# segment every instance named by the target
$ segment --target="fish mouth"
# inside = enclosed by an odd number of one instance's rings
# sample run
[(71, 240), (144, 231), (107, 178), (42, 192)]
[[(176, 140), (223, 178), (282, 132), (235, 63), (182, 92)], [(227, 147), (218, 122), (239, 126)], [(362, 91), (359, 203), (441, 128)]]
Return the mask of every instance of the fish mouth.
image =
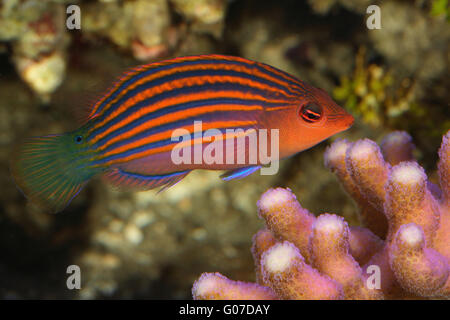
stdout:
[(346, 130), (352, 126), (354, 122), (354, 118), (351, 114), (347, 113), (342, 113), (344, 114), (340, 114), (337, 116), (330, 118), (328, 123), (333, 127), (339, 129), (339, 132), (342, 131)]
[(345, 119), (344, 122), (345, 129), (347, 129), (351, 127), (354, 123), (354, 117), (350, 114), (346, 114), (344, 118)]

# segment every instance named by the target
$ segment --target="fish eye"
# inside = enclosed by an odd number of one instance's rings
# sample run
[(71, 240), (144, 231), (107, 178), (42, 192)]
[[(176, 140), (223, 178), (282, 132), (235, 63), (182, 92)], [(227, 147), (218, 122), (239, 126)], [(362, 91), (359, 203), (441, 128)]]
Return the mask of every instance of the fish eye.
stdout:
[(82, 142), (83, 141), (83, 137), (80, 135), (79, 135), (75, 137), (75, 142), (78, 144)]
[(302, 119), (309, 123), (313, 123), (318, 121), (322, 118), (323, 112), (321, 107), (315, 103), (308, 103), (302, 107), (300, 111), (300, 115)]

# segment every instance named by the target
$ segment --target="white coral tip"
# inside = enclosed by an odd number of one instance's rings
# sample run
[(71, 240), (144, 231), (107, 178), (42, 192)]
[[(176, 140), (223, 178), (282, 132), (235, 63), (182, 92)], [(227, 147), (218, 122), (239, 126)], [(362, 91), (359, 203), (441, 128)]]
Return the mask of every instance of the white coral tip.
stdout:
[(346, 152), (350, 145), (350, 143), (344, 139), (342, 140), (338, 140), (336, 141), (328, 147), (324, 155), (326, 164), (328, 167), (328, 164), (340, 159), (345, 158), (345, 156)]
[(399, 229), (399, 234), (401, 241), (410, 246), (415, 246), (423, 242), (424, 240), (424, 235), (422, 229), (414, 223), (410, 223), (401, 227), (400, 231)]
[(342, 217), (335, 215), (327, 214), (323, 214), (318, 217), (314, 223), (313, 228), (318, 231), (320, 232), (331, 233), (341, 233), (344, 228), (344, 222)]
[(194, 295), (198, 296), (202, 296), (216, 290), (219, 284), (219, 279), (218, 274), (210, 273), (204, 273), (196, 282), (193, 288), (193, 291)]
[(392, 171), (391, 176), (392, 181), (399, 184), (408, 185), (414, 185), (424, 183), (426, 177), (422, 168), (414, 162), (403, 162), (393, 167)]
[(283, 272), (288, 269), (296, 258), (302, 258), (298, 250), (294, 245), (286, 241), (275, 245), (263, 254), (262, 261), (265, 269), (270, 273), (276, 273)]
[(355, 142), (349, 151), (349, 157), (353, 159), (358, 161), (367, 159), (369, 156), (375, 153), (378, 153), (378, 147), (375, 142), (372, 141), (368, 139), (365, 139)]
[(269, 210), (274, 207), (278, 206), (281, 204), (286, 203), (290, 201), (296, 197), (293, 194), (290, 189), (278, 188), (274, 189), (270, 189), (263, 194), (258, 202), (258, 205), (261, 210)]

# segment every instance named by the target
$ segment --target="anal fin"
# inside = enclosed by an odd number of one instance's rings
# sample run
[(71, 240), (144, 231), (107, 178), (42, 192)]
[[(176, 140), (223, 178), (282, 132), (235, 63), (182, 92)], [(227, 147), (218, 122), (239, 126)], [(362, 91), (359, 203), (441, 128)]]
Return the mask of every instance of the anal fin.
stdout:
[(119, 168), (115, 168), (105, 174), (105, 178), (113, 185), (120, 188), (128, 188), (134, 190), (148, 190), (153, 189), (158, 187), (162, 187), (161, 191), (162, 191), (174, 185), (185, 177), (191, 170), (177, 172), (158, 175), (152, 175), (148, 174), (136, 173), (126, 171)]
[(227, 181), (235, 179), (240, 179), (245, 177), (253, 173), (257, 170), (261, 168), (260, 166), (252, 166), (248, 167), (245, 167), (231, 170), (227, 171), (219, 177), (223, 180)]

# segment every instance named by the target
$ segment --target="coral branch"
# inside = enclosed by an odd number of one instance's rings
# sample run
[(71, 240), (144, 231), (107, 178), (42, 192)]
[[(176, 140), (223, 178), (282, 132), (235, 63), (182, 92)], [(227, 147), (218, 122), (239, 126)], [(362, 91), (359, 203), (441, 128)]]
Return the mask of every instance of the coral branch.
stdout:
[(439, 225), (439, 213), (436, 202), (431, 195), (427, 187), (427, 178), (423, 169), (416, 162), (403, 162), (393, 167), (386, 188), (387, 192), (385, 204), (385, 212), (388, 218), (390, 229), (386, 240), (390, 241), (401, 225), (413, 222), (422, 227), (424, 231), (427, 241), (431, 241)]
[(275, 294), (269, 288), (253, 283), (249, 283), (238, 281), (234, 281), (227, 278), (219, 273), (203, 273), (199, 279), (194, 284), (192, 291), (194, 299), (207, 300), (271, 300), (276, 299)]
[(447, 207), (450, 206), (450, 130), (443, 138), (442, 144), (439, 150), (439, 156), (440, 160), (438, 164), (438, 170), (440, 185), (442, 189), (443, 195), (443, 202)]
[(256, 279), (258, 284), (264, 284), (261, 268), (261, 264), (259, 262), (263, 253), (278, 242), (276, 240), (273, 236), (271, 232), (266, 229), (262, 229), (257, 232), (253, 237), (253, 244), (251, 249), (254, 261), (255, 261), (256, 273)]
[(406, 161), (411, 161), (414, 159), (413, 154), (413, 150), (416, 148), (412, 142), (412, 137), (404, 131), (395, 131), (390, 134), (384, 138), (380, 145), (382, 153), (384, 158), (389, 164), (393, 166), (401, 162)]
[(320, 274), (317, 270), (306, 264), (298, 248), (286, 241), (275, 245), (262, 255), (261, 262), (264, 280), (282, 299), (328, 299), (339, 299), (343, 298), (341, 286), (336, 282), (327, 276)]
[(346, 165), (351, 177), (367, 201), (377, 209), (377, 212), (383, 212), (383, 205), (386, 192), (384, 185), (388, 178), (390, 170), (390, 165), (385, 162), (378, 147), (375, 142), (367, 139), (363, 139), (356, 142), (346, 151)]
[[(413, 145), (410, 136), (402, 132), (395, 132), (385, 138), (382, 144), (383, 152), (375, 142), (365, 139), (352, 143), (345, 140), (337, 140), (325, 151), (325, 166), (335, 173), (346, 191), (353, 197), (360, 210), (363, 226), (349, 226), (341, 216), (325, 213), (316, 217), (301, 206), (290, 189), (277, 188), (266, 191), (257, 203), (259, 216), (265, 220), (266, 226), (254, 236), (252, 250), (256, 266), (258, 284), (249, 284), (224, 280), (229, 292), (242, 289), (242, 296), (246, 295), (250, 288), (271, 288), (271, 293), (282, 299), (349, 299), (450, 298), (450, 212), (449, 208), (450, 174), (450, 130), (444, 137), (439, 153), (438, 169), (440, 188), (429, 181), (422, 167), (412, 160)], [(240, 295), (213, 290), (214, 294), (199, 294), (198, 285), (203, 275), (194, 287), (194, 298), (221, 298)], [(205, 286), (219, 288), (224, 285)]]
[(328, 214), (322, 214), (317, 219), (313, 226), (313, 233), (310, 239), (310, 247), (312, 258), (312, 265), (324, 274), (328, 275), (342, 285), (346, 299), (361, 299), (380, 298), (383, 296), (376, 290), (366, 290), (365, 283), (361, 268), (355, 260), (349, 253), (349, 229), (347, 224), (342, 217)]
[(277, 188), (275, 189), (270, 189), (263, 194), (257, 204), (259, 216), (265, 220), (268, 229), (273, 233), (276, 238), (286, 240), (292, 242), (300, 251), (307, 261), (309, 260), (308, 241), (311, 231), (311, 227), (315, 218), (309, 211), (301, 207), (294, 194), (288, 189)]
[(352, 256), (360, 265), (364, 265), (371, 257), (383, 247), (383, 241), (377, 236), (368, 229), (361, 227), (355, 226), (350, 227), (349, 244), (349, 251)]
[(423, 231), (417, 224), (412, 223), (402, 225), (396, 233), (390, 248), (389, 257), (391, 267), (402, 287), (411, 292), (421, 296), (431, 296), (441, 288), (443, 287), (447, 280), (449, 275), (449, 267), (444, 257), (434, 250), (426, 247), (426, 239)]
[(346, 157), (347, 151), (351, 148), (352, 144), (345, 140), (338, 140), (327, 148), (324, 157), (326, 167), (336, 174), (345, 190), (355, 201), (358, 206), (360, 213), (361, 223), (366, 226), (379, 237), (385, 237), (387, 230), (387, 221), (383, 211), (374, 207), (362, 193), (351, 175), (350, 170), (347, 170), (347, 166)]

